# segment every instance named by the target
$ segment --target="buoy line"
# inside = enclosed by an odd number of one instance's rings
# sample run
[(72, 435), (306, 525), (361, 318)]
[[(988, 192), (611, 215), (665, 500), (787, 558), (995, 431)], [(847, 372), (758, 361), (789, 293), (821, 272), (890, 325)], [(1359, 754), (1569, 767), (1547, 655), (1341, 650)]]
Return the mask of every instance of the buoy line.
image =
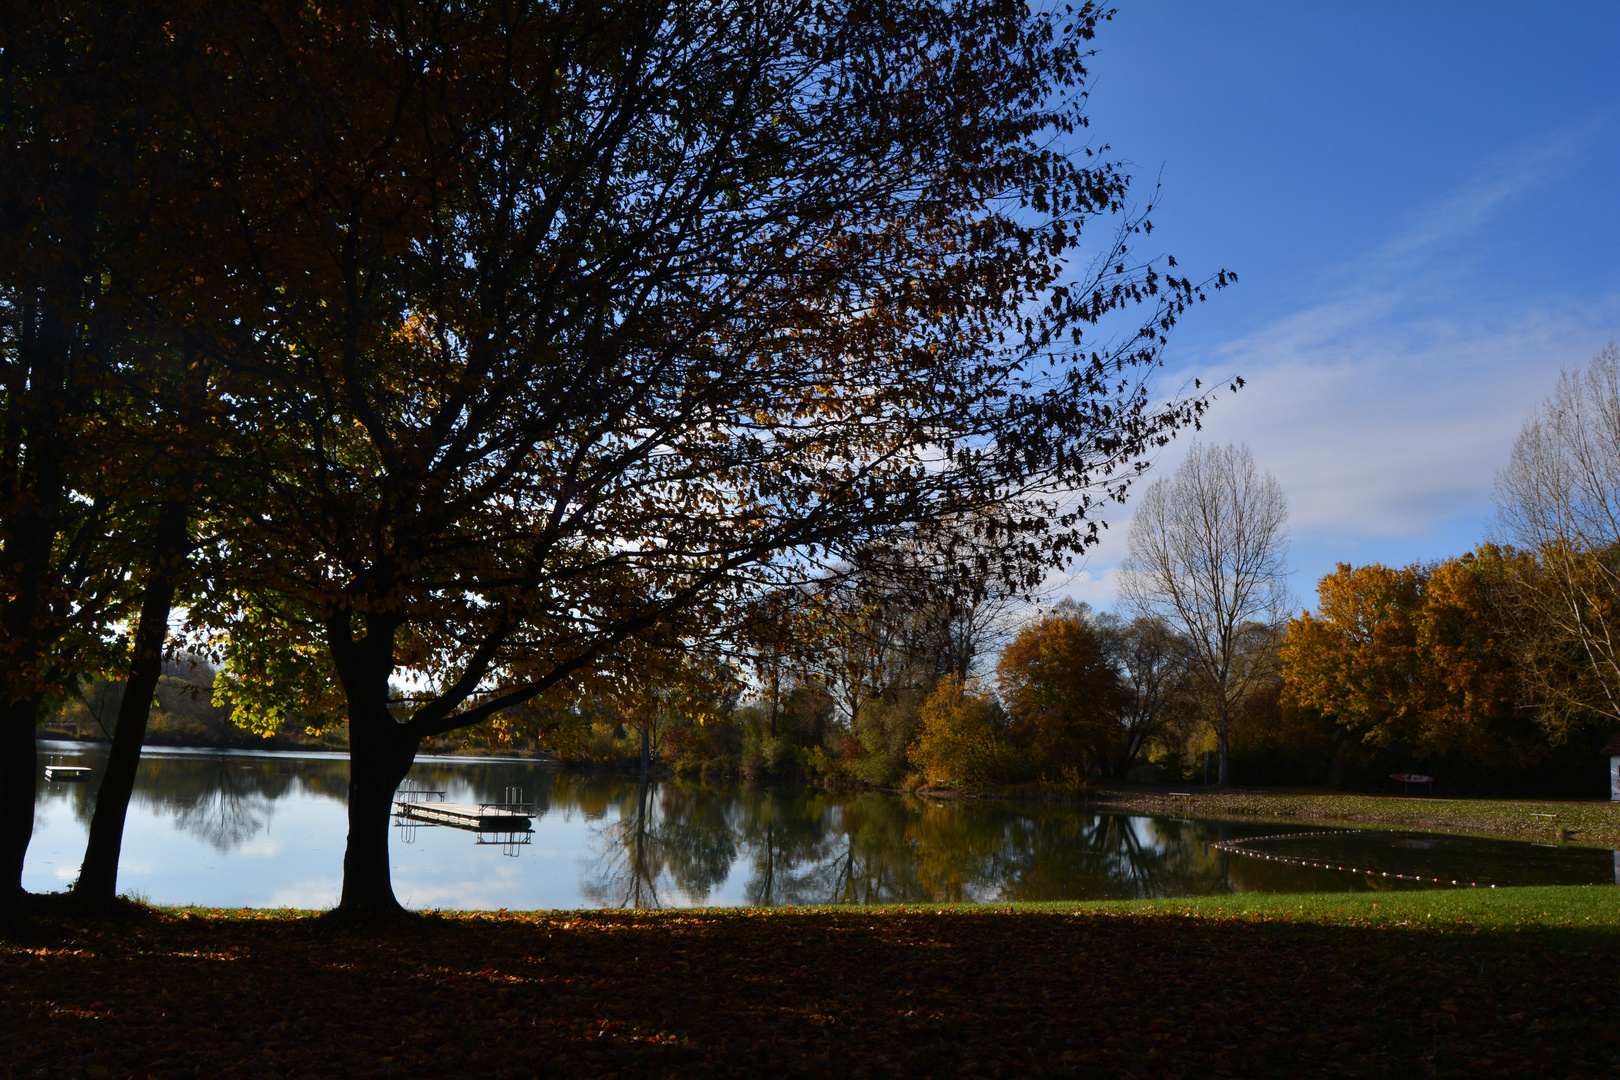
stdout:
[(1221, 851), (1264, 860), (1299, 866), (1364, 874), (1368, 876), (1390, 878), (1412, 881), (1420, 881), (1459, 886), (1497, 888), (1494, 884), (1485, 884), (1454, 879), (1449, 880), (1413, 874), (1405, 874), (1358, 868), (1270, 854), (1248, 850), (1241, 843), (1339, 835), (1363, 834), (1366, 830), (1339, 830), (1335, 831), (1317, 831), (1248, 838), (1244, 841), (1215, 841), (1212, 846)]

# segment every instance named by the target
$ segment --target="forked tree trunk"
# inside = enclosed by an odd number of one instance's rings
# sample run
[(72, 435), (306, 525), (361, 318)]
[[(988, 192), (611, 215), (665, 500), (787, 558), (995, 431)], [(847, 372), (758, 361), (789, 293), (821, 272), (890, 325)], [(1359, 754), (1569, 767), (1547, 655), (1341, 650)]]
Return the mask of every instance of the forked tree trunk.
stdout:
[(349, 831), (344, 859), (342, 892), (337, 911), (346, 916), (364, 919), (392, 917), (404, 912), (392, 889), (389, 859), (389, 835), (393, 796), (410, 769), (417, 742), (398, 731), (375, 730), (366, 736), (359, 736), (351, 713), (351, 741), (348, 810)]
[(154, 570), (144, 592), (135, 637), (131, 667), (127, 676), (108, 760), (99, 786), (84, 859), (78, 879), (73, 888), (74, 896), (93, 904), (109, 904), (115, 899), (121, 844), (153, 698), (162, 672), (163, 647), (167, 639), (168, 620), (177, 586), (177, 572), (185, 557), (187, 508), (181, 503), (166, 503), (153, 532)]
[(388, 680), (393, 673), (393, 625), (381, 619), (368, 623), (368, 636), (356, 642), (350, 634), (345, 613), (328, 626), (328, 643), (345, 691), (349, 714), (350, 772), (348, 799), (349, 830), (344, 860), (342, 893), (335, 913), (341, 917), (364, 920), (393, 918), (404, 912), (392, 889), (389, 859), (389, 828), (394, 794), (411, 767), (419, 741), (399, 724), (390, 713)]

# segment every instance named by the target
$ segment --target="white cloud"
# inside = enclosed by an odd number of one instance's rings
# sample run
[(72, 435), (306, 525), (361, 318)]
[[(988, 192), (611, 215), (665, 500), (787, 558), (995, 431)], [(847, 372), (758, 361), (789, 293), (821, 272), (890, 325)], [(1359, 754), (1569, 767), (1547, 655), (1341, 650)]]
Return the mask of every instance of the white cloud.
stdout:
[(1486, 164), (1447, 198), (1422, 209), (1411, 225), (1385, 241), (1370, 255), (1364, 268), (1375, 280), (1383, 272), (1396, 272), (1409, 261), (1424, 261), (1453, 242), (1469, 239), (1481, 231), (1514, 200), (1572, 167), (1602, 135), (1609, 122), (1608, 112), (1598, 112), (1563, 125), (1537, 141), (1511, 147)]
[[(1290, 498), (1290, 534), (1319, 552), (1342, 544), (1341, 558), (1377, 559), (1379, 544), (1398, 545), (1438, 533), (1447, 522), (1487, 517), (1495, 472), (1504, 465), (1524, 415), (1549, 391), (1560, 368), (1581, 365), (1620, 332), (1620, 293), (1503, 298), (1495, 276), (1468, 241), (1495, 227), (1512, 206), (1576, 160), (1607, 123), (1601, 116), (1505, 155), (1352, 264), (1324, 271), (1323, 280), (1343, 282), (1322, 300), (1211, 351), (1166, 380), (1241, 374), (1248, 385), (1235, 396), (1221, 394), (1198, 439), (1248, 442), (1258, 463), (1278, 476)], [(1110, 607), (1129, 522), (1129, 505), (1114, 515), (1105, 539), (1070, 585), (1052, 581), (1058, 594)], [(1152, 476), (1175, 468), (1188, 440), (1182, 438), (1158, 460)], [(1294, 589), (1307, 594), (1326, 567), (1302, 565)]]
[(1418, 312), (1409, 317), (1381, 317), (1390, 297), (1368, 296), (1354, 323), (1322, 318), (1318, 332), (1306, 333), (1298, 325), (1335, 312), (1309, 311), (1236, 344), (1229, 352), (1235, 369), (1245, 371), (1249, 386), (1233, 398), (1220, 402), (1207, 425), (1207, 438), (1248, 441), (1260, 463), (1276, 474), (1290, 496), (1294, 535), (1351, 540), (1414, 535), (1443, 519), (1480, 509), (1489, 499), (1493, 476), (1505, 462), (1524, 415), (1550, 389), (1559, 368), (1584, 363), (1620, 324), (1620, 296), (1610, 295), (1556, 309), (1456, 313)]

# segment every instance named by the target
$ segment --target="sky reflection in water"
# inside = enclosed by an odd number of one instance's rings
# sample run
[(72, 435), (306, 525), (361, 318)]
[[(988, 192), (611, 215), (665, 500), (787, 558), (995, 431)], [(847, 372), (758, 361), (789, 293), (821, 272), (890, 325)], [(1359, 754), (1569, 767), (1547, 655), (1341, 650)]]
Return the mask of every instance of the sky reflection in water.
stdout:
[[(1183, 896), (1235, 891), (1283, 892), (1408, 887), (1405, 883), (1223, 854), (1212, 842), (1302, 830), (1290, 827), (1102, 814), (1071, 806), (933, 801), (882, 794), (814, 790), (707, 790), (656, 782), (644, 788), (629, 778), (556, 771), (533, 763), (439, 758), (419, 760), (410, 777), (455, 802), (501, 801), (508, 786), (523, 787), (536, 808), (533, 832), (516, 840), (433, 826), (395, 827), (391, 849), (395, 892), (409, 908), (489, 909), (1088, 899)], [(118, 887), (160, 904), (329, 908), (338, 897), (344, 839), (347, 760), (340, 755), (274, 754), (153, 749), (144, 756), (127, 827)], [(1375, 867), (1386, 857), (1407, 868), (1431, 859), (1501, 884), (1612, 883), (1616, 858), (1606, 851), (1436, 837), (1433, 849), (1412, 846), (1409, 835), (1362, 833), (1353, 838), (1359, 867)], [(56, 755), (96, 770), (90, 783), (40, 782), (35, 832), (24, 874), (24, 887), (36, 892), (65, 889), (77, 873), (106, 747), (42, 742), (42, 762)], [(1310, 847), (1343, 843), (1325, 835)]]

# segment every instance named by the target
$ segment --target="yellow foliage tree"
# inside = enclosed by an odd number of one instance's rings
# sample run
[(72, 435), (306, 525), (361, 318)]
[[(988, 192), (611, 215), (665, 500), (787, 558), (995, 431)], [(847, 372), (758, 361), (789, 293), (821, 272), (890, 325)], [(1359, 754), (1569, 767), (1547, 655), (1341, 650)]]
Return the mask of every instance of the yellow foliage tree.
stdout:
[(909, 749), (909, 757), (931, 786), (968, 786), (993, 782), (1001, 778), (1007, 766), (1008, 751), (998, 727), (996, 705), (990, 698), (973, 692), (972, 687), (954, 674), (944, 677), (919, 710), (920, 733)]

